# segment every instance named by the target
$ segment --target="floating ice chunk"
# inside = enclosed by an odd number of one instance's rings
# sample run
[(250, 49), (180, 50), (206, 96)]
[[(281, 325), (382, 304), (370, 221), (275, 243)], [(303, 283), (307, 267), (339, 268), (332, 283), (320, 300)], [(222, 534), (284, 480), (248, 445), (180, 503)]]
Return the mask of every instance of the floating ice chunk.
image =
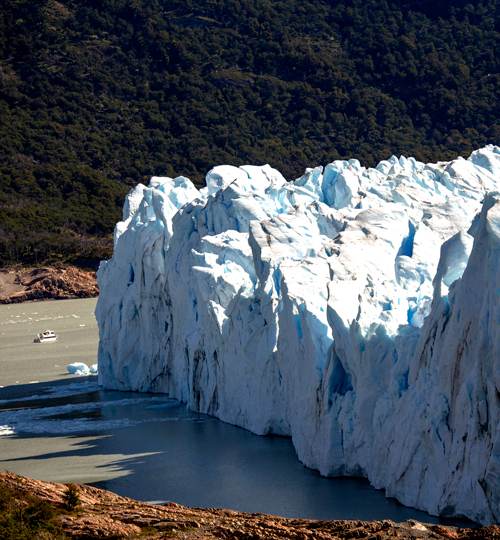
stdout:
[(67, 369), (70, 374), (79, 375), (87, 375), (91, 373), (91, 372), (87, 364), (78, 362), (67, 365)]

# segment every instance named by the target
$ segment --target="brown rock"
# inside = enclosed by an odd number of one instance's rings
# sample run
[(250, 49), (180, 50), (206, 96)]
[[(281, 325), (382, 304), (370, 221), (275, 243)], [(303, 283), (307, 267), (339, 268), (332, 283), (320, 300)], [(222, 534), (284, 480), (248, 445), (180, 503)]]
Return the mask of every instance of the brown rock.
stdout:
[(54, 268), (40, 268), (28, 270), (0, 270), (0, 303), (18, 303), (28, 301), (55, 299), (85, 298), (98, 296), (99, 292), (95, 272), (88, 272), (70, 266)]
[(105, 515), (89, 514), (75, 517), (63, 516), (58, 517), (59, 522), (62, 524), (65, 534), (72, 536), (95, 536), (104, 538), (112, 536), (116, 536), (125, 537), (141, 533), (141, 528), (133, 524), (128, 524), (114, 520)]
[[(412, 519), (402, 523), (394, 523), (388, 520), (371, 522), (339, 520), (328, 521), (289, 519), (261, 514), (248, 514), (229, 510), (190, 508), (173, 503), (160, 506), (140, 502), (89, 486), (76, 484), (80, 502), (76, 515), (61, 514), (58, 518), (67, 538), (96, 538), (139, 537), (143, 540), (161, 540), (165, 538), (202, 539), (214, 538), (256, 540), (292, 539), (301, 540), (334, 540), (356, 538), (384, 540), (397, 539), (465, 539), (500, 539), (500, 528), (496, 526), (468, 529), (421, 523)], [(46, 501), (58, 510), (64, 508), (67, 485), (39, 481), (0, 471), (0, 492), (3, 485)]]

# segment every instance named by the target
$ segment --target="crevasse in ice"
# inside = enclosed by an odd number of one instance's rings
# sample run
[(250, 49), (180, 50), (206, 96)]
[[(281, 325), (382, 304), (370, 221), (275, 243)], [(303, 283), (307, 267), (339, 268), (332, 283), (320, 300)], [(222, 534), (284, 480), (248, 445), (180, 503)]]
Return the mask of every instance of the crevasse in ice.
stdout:
[(341, 161), (307, 170), (303, 177), (289, 183), (270, 166), (216, 167), (207, 174), (207, 187), (198, 191), (187, 178), (152, 178), (148, 187), (139, 184), (127, 197), (121, 222), (116, 225), (114, 257), (101, 263), (98, 275), (100, 294), (96, 310), (99, 327), (99, 382), (109, 389), (165, 392), (195, 409), (260, 434), (272, 433), (291, 436), (301, 462), (325, 475), (362, 475), (400, 502), (435, 514), (464, 516), (484, 524), (500, 522), (500, 193), (500, 148), (490, 145), (463, 159), (426, 165), (411, 158), (392, 158), (366, 170), (357, 160)]

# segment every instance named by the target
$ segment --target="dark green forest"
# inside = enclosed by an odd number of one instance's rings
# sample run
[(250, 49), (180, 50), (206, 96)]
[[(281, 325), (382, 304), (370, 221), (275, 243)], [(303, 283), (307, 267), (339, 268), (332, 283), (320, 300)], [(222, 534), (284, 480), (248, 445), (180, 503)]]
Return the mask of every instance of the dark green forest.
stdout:
[(218, 164), (270, 164), (291, 180), (303, 174), (305, 167), (324, 165), (338, 158), (357, 158), (367, 167), (394, 154), (412, 156), (424, 162), (453, 159), (489, 143), (500, 143), (500, 0), (205, 0), (0, 0), (0, 265), (68, 262), (88, 267), (112, 254), (112, 231), (127, 192), (138, 182), (148, 183), (150, 177), (186, 175), (200, 188), (209, 169)]

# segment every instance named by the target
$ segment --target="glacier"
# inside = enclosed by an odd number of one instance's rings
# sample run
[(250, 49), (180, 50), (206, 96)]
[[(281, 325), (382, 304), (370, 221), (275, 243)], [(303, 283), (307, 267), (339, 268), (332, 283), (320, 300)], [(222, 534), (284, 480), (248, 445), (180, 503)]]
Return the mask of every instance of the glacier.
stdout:
[(99, 383), (110, 389), (162, 392), (187, 404), (192, 410), (212, 415), (260, 435), (275, 434), (291, 437), (301, 463), (327, 476), (360, 475), (402, 503), (437, 515), (466, 517), (484, 525), (500, 523), (500, 148), (490, 145), (472, 153), (469, 158), (431, 164), (396, 156), (367, 169), (354, 159), (308, 169), (300, 179), (290, 182), (270, 166), (216, 166), (206, 175), (206, 187), (198, 191), (189, 179), (152, 177), (149, 186), (139, 185), (128, 194), (123, 211), (123, 220), (115, 226), (114, 257), (101, 263), (98, 273), (100, 292), (96, 310), (100, 338), (98, 355)]

